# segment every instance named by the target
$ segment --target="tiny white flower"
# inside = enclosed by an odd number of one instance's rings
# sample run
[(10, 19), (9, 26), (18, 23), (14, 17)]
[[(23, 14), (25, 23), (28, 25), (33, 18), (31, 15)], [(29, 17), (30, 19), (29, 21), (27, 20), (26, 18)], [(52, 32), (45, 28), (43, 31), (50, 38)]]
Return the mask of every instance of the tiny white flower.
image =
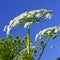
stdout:
[(32, 15), (27, 15), (27, 19), (28, 18), (32, 17)]
[(38, 13), (42, 10), (36, 10), (37, 13), (38, 11)]
[(25, 18), (23, 17), (25, 16), (21, 15), (17, 17), (19, 17), (19, 20)]
[(15, 27), (17, 23), (15, 21), (14, 24), (10, 25), (13, 27)]
[(57, 33), (59, 30), (60, 32), (60, 27), (59, 29), (56, 28), (54, 32)]
[(41, 17), (41, 14), (39, 13), (34, 16), (38, 17)]
[(25, 12), (25, 13), (20, 14), (24, 17), (28, 15), (27, 13), (29, 12)]
[(26, 24), (25, 22), (24, 28), (25, 28), (29, 25), (33, 23), (34, 22), (27, 22)]
[(39, 33), (39, 36), (42, 32), (41, 30)]
[(51, 31), (47, 31), (48, 34), (52, 32)]
[(45, 29), (44, 30), (43, 29), (41, 33), (43, 36), (46, 31), (46, 29)]
[(36, 34), (35, 41), (39, 38), (39, 34)]
[(43, 12), (47, 12), (49, 10), (42, 9), (40, 9), (45, 11)]
[(36, 14), (35, 13), (35, 11), (30, 11), (29, 13), (32, 15)]
[(9, 35), (11, 29), (9, 25), (7, 28), (7, 35)]
[(36, 12), (36, 10), (34, 10), (31, 12), (35, 14)]
[(51, 13), (47, 13), (49, 14), (46, 14), (45, 18), (47, 18), (51, 19), (51, 15), (52, 17)]
[(3, 31), (6, 31), (7, 30), (7, 26), (5, 26)]
[(57, 30), (56, 28), (54, 32), (57, 33), (58, 32), (58, 28)]
[(9, 24), (12, 25), (10, 24), (14, 23), (14, 20), (11, 20)]
[(24, 12), (26, 13), (23, 13), (19, 16), (17, 16), (21, 19), (22, 19), (29, 14), (26, 14), (29, 12)]
[(44, 35), (44, 32), (42, 30), (41, 35)]

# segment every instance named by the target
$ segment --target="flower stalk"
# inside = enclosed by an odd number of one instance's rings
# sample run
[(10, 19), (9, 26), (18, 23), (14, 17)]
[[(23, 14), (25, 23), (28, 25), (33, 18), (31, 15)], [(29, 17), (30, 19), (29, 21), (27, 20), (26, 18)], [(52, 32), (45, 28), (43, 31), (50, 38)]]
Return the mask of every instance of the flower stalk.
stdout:
[(42, 56), (46, 46), (48, 44), (50, 37), (46, 40), (45, 46), (42, 50), (38, 58), (38, 60), (40, 60)]
[(27, 44), (27, 51), (30, 56), (30, 25), (28, 25), (28, 33)]

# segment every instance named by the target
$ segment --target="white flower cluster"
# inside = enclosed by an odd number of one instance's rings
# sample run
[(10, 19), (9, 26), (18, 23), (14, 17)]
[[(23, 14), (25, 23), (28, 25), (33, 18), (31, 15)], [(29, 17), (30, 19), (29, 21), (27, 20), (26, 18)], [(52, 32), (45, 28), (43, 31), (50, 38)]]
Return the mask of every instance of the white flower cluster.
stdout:
[(52, 17), (51, 13), (47, 13), (49, 14), (46, 14), (45, 18), (47, 19), (47, 18), (51, 19), (51, 15)]
[(9, 25), (8, 25), (4, 27), (4, 31), (7, 31), (7, 36), (9, 34), (10, 30), (18, 24), (23, 24), (24, 26), (24, 28), (28, 26), (28, 25), (33, 23), (34, 21), (36, 23), (40, 21), (36, 21), (34, 20), (39, 20), (37, 19), (43, 16), (45, 16), (45, 18), (51, 18), (52, 12), (51, 10), (39, 9), (41, 10), (35, 10), (23, 13), (16, 17), (12, 20), (10, 21)]
[(29, 25), (33, 23), (34, 22), (27, 22), (26, 24), (25, 22), (24, 28), (25, 28)]
[(49, 34), (58, 33), (56, 32), (60, 31), (60, 26), (56, 26), (54, 27), (50, 27), (45, 29), (41, 31), (37, 34), (36, 33), (35, 41), (42, 38), (42, 36), (46, 36), (46, 34), (49, 35)]

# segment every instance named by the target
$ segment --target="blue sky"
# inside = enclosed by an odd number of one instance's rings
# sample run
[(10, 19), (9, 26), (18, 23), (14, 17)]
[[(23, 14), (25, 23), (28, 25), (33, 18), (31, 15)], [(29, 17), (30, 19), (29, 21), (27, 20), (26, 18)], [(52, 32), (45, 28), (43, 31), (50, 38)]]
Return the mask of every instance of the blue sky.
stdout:
[[(60, 6), (59, 8), (60, 4), (60, 0), (0, 0), (0, 38), (5, 37), (6, 39), (6, 32), (3, 32), (3, 30), (4, 26), (9, 24), (9, 21), (13, 19), (13, 18), (26, 11), (34, 10), (41, 9), (45, 9), (52, 10), (53, 11), (53, 15), (52, 19), (49, 20), (49, 19), (46, 21), (42, 23), (31, 25), (31, 38), (34, 42), (34, 38), (36, 34), (37, 33), (41, 30), (42, 30), (49, 27), (56, 26), (60, 26)], [(45, 50), (44, 54), (41, 59), (42, 60), (56, 60), (57, 57), (60, 57), (60, 47), (59, 49), (60, 45), (60, 39), (59, 38), (60, 36), (58, 36), (54, 41), (50, 40)], [(13, 36), (19, 35), (22, 39), (23, 37), (23, 36), (27, 35), (27, 29), (21, 28), (19, 29), (12, 29), (11, 34)], [(57, 47), (53, 49), (50, 48), (50, 47), (52, 45)]]

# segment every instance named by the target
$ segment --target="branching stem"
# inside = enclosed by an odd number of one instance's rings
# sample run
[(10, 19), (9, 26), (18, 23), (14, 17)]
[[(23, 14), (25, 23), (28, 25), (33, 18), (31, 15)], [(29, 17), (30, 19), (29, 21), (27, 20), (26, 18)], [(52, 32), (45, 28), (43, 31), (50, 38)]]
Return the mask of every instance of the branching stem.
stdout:
[(50, 38), (49, 37), (46, 41), (45, 46), (42, 50), (38, 58), (38, 60), (40, 60), (42, 56), (46, 46), (48, 43)]

